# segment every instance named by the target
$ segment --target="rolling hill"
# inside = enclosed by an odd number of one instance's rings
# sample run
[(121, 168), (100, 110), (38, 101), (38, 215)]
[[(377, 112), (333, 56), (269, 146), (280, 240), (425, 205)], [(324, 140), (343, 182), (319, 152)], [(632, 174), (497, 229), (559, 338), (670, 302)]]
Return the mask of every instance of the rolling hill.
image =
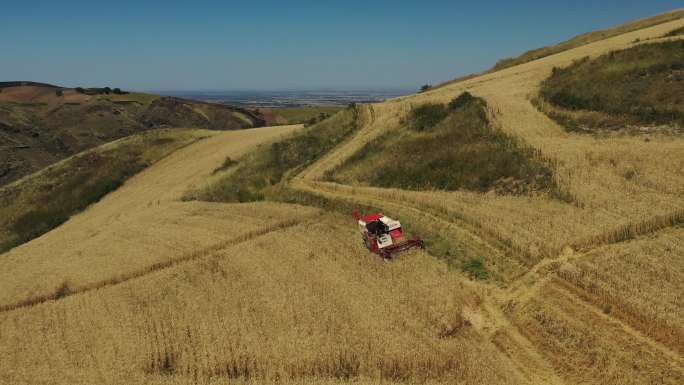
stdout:
[(0, 188), (0, 253), (38, 237), (58, 226), (76, 214), (123, 184), (127, 179), (176, 150), (208, 136), (208, 131), (199, 129), (154, 129), (131, 135), (72, 156)]
[[(159, 384), (310, 383), (541, 384), (678, 384), (684, 383), (684, 240), (684, 142), (676, 115), (656, 123), (667, 128), (640, 133), (619, 129), (606, 136), (567, 128), (543, 104), (575, 112), (551, 96), (558, 90), (594, 101), (608, 96), (626, 105), (639, 98), (629, 92), (589, 94), (582, 86), (600, 71), (585, 71), (583, 65), (617, 69), (618, 81), (630, 81), (634, 54), (655, 44), (681, 44), (684, 21), (680, 15), (659, 23), (640, 24), (476, 77), (450, 83), (436, 89), (375, 104), (353, 106), (309, 127), (289, 126), (206, 133), (208, 137), (178, 149), (127, 180), (124, 184), (50, 232), (0, 255), (0, 384)], [(364, 250), (349, 212), (354, 208), (382, 210), (428, 240), (427, 250), (412, 250), (387, 263)], [(374, 167), (391, 168), (399, 147), (408, 158), (417, 143), (430, 162), (401, 166), (408, 174), (423, 171), (421, 184), (387, 183)], [(597, 102), (582, 105), (582, 112), (623, 116)], [(639, 79), (640, 88), (662, 80), (662, 71)], [(488, 166), (504, 172), (493, 181), (486, 178)], [(472, 171), (455, 161), (479, 165)], [(682, 107), (675, 94), (669, 103)], [(440, 145), (452, 146), (453, 152), (436, 148)]]
[(193, 127), (220, 130), (238, 129), (263, 126), (266, 120), (249, 110), (217, 104), (204, 103), (171, 97), (162, 97), (141, 93), (111, 92), (104, 89), (70, 89), (42, 83), (28, 82), (0, 82), (0, 181), (0, 185), (13, 181), (66, 157), (125, 136), (151, 129), (169, 127)]

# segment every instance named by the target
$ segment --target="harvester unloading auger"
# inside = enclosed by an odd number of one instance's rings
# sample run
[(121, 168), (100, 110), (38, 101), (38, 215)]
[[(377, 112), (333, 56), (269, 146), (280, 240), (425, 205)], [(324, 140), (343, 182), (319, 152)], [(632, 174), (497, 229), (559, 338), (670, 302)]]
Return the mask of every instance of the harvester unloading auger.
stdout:
[(416, 247), (424, 248), (424, 242), (414, 235), (410, 240), (404, 237), (403, 230), (399, 221), (390, 218), (380, 213), (361, 216), (358, 211), (354, 210), (351, 215), (358, 221), (358, 225), (365, 245), (370, 251), (375, 253), (387, 260), (392, 258), (393, 254)]

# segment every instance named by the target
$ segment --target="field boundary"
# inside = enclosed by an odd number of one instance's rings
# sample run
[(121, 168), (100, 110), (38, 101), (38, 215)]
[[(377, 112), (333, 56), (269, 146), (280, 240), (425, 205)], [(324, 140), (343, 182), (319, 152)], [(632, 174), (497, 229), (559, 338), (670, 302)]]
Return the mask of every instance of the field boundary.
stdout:
[(259, 229), (253, 230), (230, 239), (222, 241), (187, 254), (180, 257), (150, 265), (143, 269), (104, 280), (74, 287), (70, 287), (66, 281), (51, 293), (35, 296), (15, 303), (0, 305), (0, 313), (4, 313), (35, 306), (45, 303), (56, 301), (69, 297), (113, 286), (144, 277), (157, 272), (210, 255), (220, 250), (240, 244), (268, 234), (299, 225), (318, 217), (320, 213), (316, 213), (299, 218), (284, 221)]

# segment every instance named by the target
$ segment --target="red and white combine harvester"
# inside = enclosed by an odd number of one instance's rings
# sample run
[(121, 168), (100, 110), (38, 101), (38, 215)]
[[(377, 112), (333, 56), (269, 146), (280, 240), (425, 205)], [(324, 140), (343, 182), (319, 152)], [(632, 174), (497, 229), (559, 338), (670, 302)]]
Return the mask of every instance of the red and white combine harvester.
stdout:
[(367, 248), (387, 260), (392, 258), (393, 254), (415, 247), (424, 248), (424, 242), (414, 235), (411, 239), (405, 239), (400, 221), (392, 219), (380, 213), (361, 216), (358, 211), (354, 210), (351, 215), (358, 221), (358, 225), (364, 242)]

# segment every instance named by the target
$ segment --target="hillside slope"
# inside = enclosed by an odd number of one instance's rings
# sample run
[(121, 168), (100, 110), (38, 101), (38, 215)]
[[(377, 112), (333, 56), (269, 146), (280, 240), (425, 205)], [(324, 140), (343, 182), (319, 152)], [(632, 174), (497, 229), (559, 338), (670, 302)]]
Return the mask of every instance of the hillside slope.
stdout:
[(169, 127), (185, 127), (224, 130), (264, 126), (264, 119), (248, 110), (227, 106), (138, 93), (109, 93), (82, 91), (38, 83), (26, 82), (0, 82), (0, 186), (36, 171), (63, 158), (110, 141), (149, 129)]
[(84, 209), (121, 185), (130, 177), (176, 150), (209, 135), (207, 130), (177, 129), (157, 129), (144, 131), (72, 156), (14, 182), (0, 187), (0, 253), (39, 236), (60, 225), (70, 217)]
[(555, 45), (535, 49), (528, 51), (517, 57), (503, 59), (497, 62), (491, 71), (496, 71), (522, 64), (584, 45), (619, 35), (680, 19), (684, 16), (684, 9), (678, 9), (658, 15), (634, 21), (628, 22), (618, 26), (602, 30), (585, 33), (568, 40)]
[[(681, 381), (684, 369), (680, 336), (684, 330), (681, 324), (655, 320), (682, 317), (684, 309), (671, 294), (660, 293), (665, 311), (659, 314), (649, 309), (650, 323), (638, 316), (640, 309), (650, 308), (650, 300), (643, 298), (631, 301), (615, 288), (632, 287), (639, 291), (651, 290), (652, 280), (628, 274), (623, 259), (649, 244), (660, 252), (638, 266), (649, 276), (659, 270), (658, 259), (667, 259), (669, 268), (663, 284), (672, 287), (683, 279), (681, 262), (668, 262), (684, 255), (679, 243), (670, 236), (651, 241), (650, 235), (684, 224), (683, 198), (684, 174), (681, 169), (684, 151), (684, 137), (669, 133), (650, 136), (648, 142), (639, 137), (596, 138), (567, 132), (535, 108), (530, 99), (537, 97), (540, 83), (549, 76), (553, 68), (567, 66), (584, 57), (597, 57), (612, 50), (623, 49), (647, 40), (654, 41), (684, 25), (684, 20), (679, 20), (613, 37), (518, 66), (449, 85), (439, 89), (370, 106), (373, 120), (345, 145), (341, 146), (293, 180), (292, 186), (300, 191), (332, 199), (383, 207), (415, 222), (422, 216), (445, 222), (431, 231), (445, 232), (448, 223), (462, 228), (449, 236), (471, 244), (482, 241), (503, 247), (504, 259), (488, 253), (482, 255), (487, 269), (515, 271), (511, 260), (518, 261), (523, 274), (499, 274), (509, 289), (490, 297), (493, 302), (507, 311), (507, 316), (550, 363), (566, 383), (644, 383), (666, 379), (675, 383)], [(565, 201), (535, 197), (438, 191), (420, 192), (336, 184), (323, 181), (327, 175), (363, 149), (365, 145), (399, 126), (415, 107), (428, 103), (447, 103), (465, 90), (487, 101), (494, 124), (504, 131), (537, 149), (553, 168), (555, 182), (565, 193)], [(602, 259), (613, 258), (600, 274), (568, 274), (586, 261), (586, 251)], [(647, 372), (627, 368), (636, 361), (653, 369)], [(637, 238), (624, 244), (621, 256), (611, 246)], [(626, 178), (628, 170), (636, 170), (637, 178)], [(586, 365), (592, 366), (591, 375), (582, 368)], [(612, 354), (617, 350), (627, 354)]]
[[(124, 186), (50, 233), (0, 256), (0, 353), (12, 359), (0, 361), (0, 382), (20, 384), (52, 383), (56, 378), (69, 384), (102, 383), (120, 384), (165, 383), (191, 383), (232, 378), (236, 380), (289, 378), (292, 382), (382, 379), (389, 381), (454, 381), (468, 383), (520, 383), (522, 379), (512, 363), (462, 317), (463, 308), (478, 303), (479, 294), (448, 273), (444, 264), (419, 251), (404, 263), (392, 267), (367, 256), (345, 218), (308, 207), (276, 203), (224, 204), (178, 201), (185, 191), (206, 182), (227, 155), (238, 160), (249, 148), (293, 131), (295, 127), (249, 129), (218, 134), (178, 151), (129, 180)], [(48, 335), (37, 330), (64, 330), (66, 334)], [(53, 323), (58, 314), (68, 315), (58, 324)], [(416, 349), (404, 349), (408, 340)]]
[[(584, 33), (567, 40), (554, 45), (532, 49), (514, 57), (500, 59), (492, 68), (480, 74), (471, 74), (439, 84), (437, 87), (443, 87), (443, 86), (475, 78), (475, 77), (516, 66), (595, 42), (612, 37), (665, 23), (671, 22), (680, 19), (684, 16), (684, 9), (677, 9), (665, 13), (629, 22), (602, 30), (595, 31)], [(674, 36), (682, 31), (674, 29), (665, 34)]]
[(684, 42), (674, 40), (654, 43), (642, 44), (623, 50), (615, 51), (592, 60), (586, 59), (578, 61), (566, 68), (556, 68), (548, 79), (543, 82), (539, 98), (536, 102), (540, 109), (567, 129), (581, 131), (586, 133), (605, 134), (629, 133), (633, 134), (684, 129), (684, 102), (681, 97), (684, 86)]
[[(684, 25), (681, 19), (605, 39), (520, 65), (416, 95), (358, 107), (361, 124), (330, 151), (316, 155), (314, 163), (296, 162), (296, 175), (285, 171), (269, 201), (246, 203), (181, 202), (187, 191), (200, 190), (233, 171), (216, 172), (229, 157), (240, 164), (258, 143), (280, 149), (297, 127), (222, 132), (178, 151), (129, 180), (123, 187), (56, 229), (0, 257), (0, 382), (23, 384), (155, 384), (307, 383), (620, 384), (680, 384), (684, 382), (684, 307), (680, 295), (684, 278), (684, 211), (684, 136), (667, 132), (653, 134), (648, 141), (636, 136), (602, 138), (566, 131), (531, 103), (555, 67), (565, 67), (587, 56), (592, 58), (648, 40), (654, 41)], [(543, 195), (520, 195), (487, 191), (412, 191), (368, 186), (363, 180), (343, 179), (350, 186), (325, 180), (372, 141), (401, 127), (413, 110), (427, 103), (448, 103), (466, 91), (485, 101), (491, 127), (532, 148), (549, 168), (564, 199)], [(378, 207), (428, 239), (427, 251), (413, 250), (387, 264), (364, 249), (347, 212), (354, 207)], [(490, 274), (481, 281), (458, 268), (459, 258), (479, 260)], [(625, 178), (628, 170), (636, 170), (637, 177)]]

